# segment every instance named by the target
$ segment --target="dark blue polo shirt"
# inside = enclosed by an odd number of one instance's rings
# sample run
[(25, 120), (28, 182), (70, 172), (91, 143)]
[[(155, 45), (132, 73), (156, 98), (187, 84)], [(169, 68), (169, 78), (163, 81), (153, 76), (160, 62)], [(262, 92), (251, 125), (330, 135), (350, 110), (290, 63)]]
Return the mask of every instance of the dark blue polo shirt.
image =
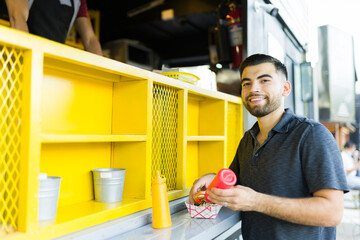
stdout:
[[(267, 140), (255, 151), (256, 137), (259, 131), (258, 122), (246, 133), (240, 143), (235, 157), (230, 167), (238, 177), (237, 183), (251, 188), (261, 193), (290, 198), (302, 198), (311, 197), (313, 193), (321, 189), (329, 188), (348, 191), (348, 189), (339, 148), (332, 134), (321, 124), (312, 120), (294, 115), (291, 110), (286, 109), (282, 118), (276, 126), (269, 132)], [(318, 239), (328, 240), (336, 238), (336, 228), (307, 226), (291, 223), (256, 212), (242, 212), (242, 233), (244, 240), (277, 239), (291, 240)]]

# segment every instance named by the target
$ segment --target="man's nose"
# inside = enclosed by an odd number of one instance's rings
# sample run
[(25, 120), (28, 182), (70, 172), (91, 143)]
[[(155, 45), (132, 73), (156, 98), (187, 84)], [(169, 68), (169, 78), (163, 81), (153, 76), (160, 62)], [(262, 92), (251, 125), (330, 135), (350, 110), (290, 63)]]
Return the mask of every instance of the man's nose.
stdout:
[(256, 81), (255, 81), (251, 84), (250, 91), (252, 92), (256, 92), (260, 91), (260, 84)]

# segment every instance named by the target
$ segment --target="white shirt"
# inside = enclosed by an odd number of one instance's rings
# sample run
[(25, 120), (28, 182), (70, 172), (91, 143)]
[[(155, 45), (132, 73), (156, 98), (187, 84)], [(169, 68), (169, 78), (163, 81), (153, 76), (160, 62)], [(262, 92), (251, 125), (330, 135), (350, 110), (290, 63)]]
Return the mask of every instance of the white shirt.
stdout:
[(356, 176), (356, 171), (351, 171), (353, 172), (347, 173), (346, 171), (353, 169), (355, 166), (354, 160), (351, 153), (349, 152), (343, 151), (341, 154), (342, 156), (345, 173), (348, 175), (346, 176)]

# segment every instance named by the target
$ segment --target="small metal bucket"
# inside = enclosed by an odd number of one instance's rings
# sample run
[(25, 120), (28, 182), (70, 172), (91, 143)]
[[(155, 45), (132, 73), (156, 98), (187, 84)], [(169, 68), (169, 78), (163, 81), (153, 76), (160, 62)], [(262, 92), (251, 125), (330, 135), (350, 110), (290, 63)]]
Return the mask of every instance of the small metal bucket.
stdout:
[(124, 181), (125, 173), (126, 169), (116, 168), (102, 168), (98, 169), (92, 169), (93, 174), (95, 201), (99, 202), (108, 203), (122, 201), (123, 193)]
[(55, 219), (56, 217), (58, 201), (60, 186), (61, 177), (49, 176), (46, 177), (42, 179), (39, 179), (39, 195), (38, 216), (38, 220), (41, 221)]

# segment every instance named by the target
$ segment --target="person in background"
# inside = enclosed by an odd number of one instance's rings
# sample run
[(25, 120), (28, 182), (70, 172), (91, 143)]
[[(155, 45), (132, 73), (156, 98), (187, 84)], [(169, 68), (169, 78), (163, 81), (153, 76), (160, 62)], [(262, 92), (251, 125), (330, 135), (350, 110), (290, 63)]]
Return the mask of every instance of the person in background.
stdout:
[(345, 143), (344, 148), (344, 149), (341, 154), (342, 156), (344, 168), (346, 175), (347, 181), (349, 188), (354, 189), (359, 189), (360, 191), (360, 177), (356, 176), (357, 171), (360, 167), (360, 162), (358, 161), (359, 157), (359, 153), (360, 152), (356, 151), (356, 147), (355, 143), (349, 141)]
[(76, 30), (79, 34), (83, 43), (85, 50), (100, 55), (102, 55), (101, 45), (95, 35), (87, 12), (86, 0), (6, 0), (6, 4), (8, 9), (8, 13), (11, 27), (20, 30), (41, 36), (61, 43), (65, 43), (68, 33), (74, 23)]
[[(270, 56), (262, 54), (256, 54), (249, 57), (242, 62), (240, 67), (241, 83), (241, 96), (244, 105), (249, 112), (256, 117), (257, 121), (251, 129), (245, 133), (239, 145), (234, 159), (229, 168), (234, 171), (237, 176), (237, 184), (230, 189), (223, 189), (213, 188), (208, 191), (208, 197), (212, 202), (226, 206), (235, 211), (241, 211), (242, 235), (244, 240), (273, 239), (295, 240), (314, 239), (330, 240), (336, 238), (336, 226), (341, 222), (343, 211), (343, 195), (348, 189), (342, 163), (340, 150), (333, 136), (322, 124), (306, 118), (297, 116), (289, 109), (284, 109), (284, 98), (290, 94), (291, 86), (287, 78), (287, 71), (285, 66), (278, 60)], [(195, 181), (189, 195), (190, 204), (194, 202), (193, 198), (196, 192), (208, 187), (215, 175), (207, 174)]]

